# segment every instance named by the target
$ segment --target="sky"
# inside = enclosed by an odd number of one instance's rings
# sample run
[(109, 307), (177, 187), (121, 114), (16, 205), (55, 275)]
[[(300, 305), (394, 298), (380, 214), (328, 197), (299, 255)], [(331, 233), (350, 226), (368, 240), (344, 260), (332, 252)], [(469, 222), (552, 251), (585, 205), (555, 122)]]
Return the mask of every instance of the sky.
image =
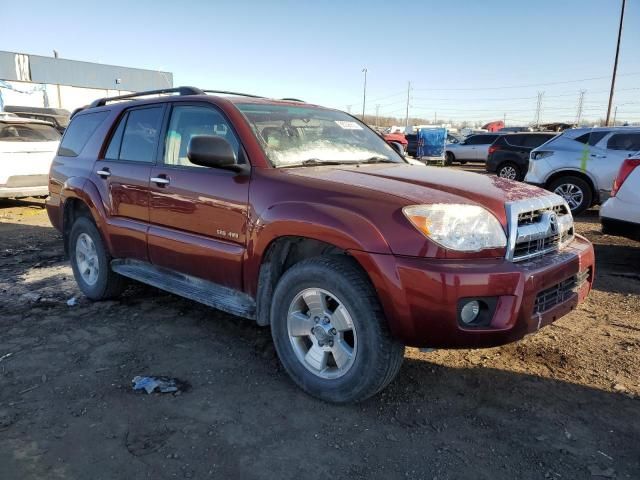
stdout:
[[(622, 0), (449, 1), (317, 1), (300, 0), (168, 1), (35, 1), (3, 2), (0, 50), (51, 56), (53, 48), (64, 58), (173, 72), (174, 84), (251, 93), (277, 98), (292, 97), (357, 113), (362, 113), (364, 68), (368, 69), (366, 113), (404, 117), (410, 80), (410, 117), (479, 121), (507, 119), (507, 124), (524, 124), (534, 120), (538, 95), (542, 91), (542, 121), (575, 120), (580, 90), (584, 90), (583, 117), (596, 119), (605, 116)], [(627, 0), (614, 104), (618, 106), (618, 117), (640, 122), (640, 0)]]

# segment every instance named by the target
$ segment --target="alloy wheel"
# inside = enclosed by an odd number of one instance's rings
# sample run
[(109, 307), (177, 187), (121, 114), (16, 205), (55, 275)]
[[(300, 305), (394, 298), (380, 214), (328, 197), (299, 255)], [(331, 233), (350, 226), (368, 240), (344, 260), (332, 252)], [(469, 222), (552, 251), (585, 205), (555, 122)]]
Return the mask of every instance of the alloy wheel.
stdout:
[(296, 295), (290, 305), (287, 317), (287, 328), (290, 342), (297, 358), (306, 369), (322, 379), (334, 379), (345, 375), (353, 365), (357, 352), (357, 337), (352, 317), (342, 302), (333, 294), (325, 290), (317, 288), (307, 288)]
[(577, 209), (582, 203), (584, 199), (584, 193), (581, 188), (574, 184), (569, 183), (565, 183), (557, 186), (554, 192), (564, 198), (571, 210)]
[(498, 175), (499, 177), (508, 179), (512, 180), (516, 180), (517, 178), (517, 174), (516, 170), (513, 166), (509, 165), (506, 165), (501, 168)]
[(89, 235), (85, 233), (81, 233), (76, 240), (75, 250), (76, 262), (79, 274), (88, 285), (93, 285), (97, 282), (99, 271), (99, 263), (98, 256), (95, 244)]

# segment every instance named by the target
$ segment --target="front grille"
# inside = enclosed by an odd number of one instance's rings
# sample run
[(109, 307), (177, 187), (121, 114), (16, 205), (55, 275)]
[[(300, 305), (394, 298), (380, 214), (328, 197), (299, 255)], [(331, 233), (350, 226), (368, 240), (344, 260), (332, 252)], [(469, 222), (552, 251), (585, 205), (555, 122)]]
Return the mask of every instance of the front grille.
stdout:
[(551, 252), (558, 250), (571, 241), (574, 236), (573, 220), (570, 211), (562, 199), (555, 195), (547, 197), (538, 198), (506, 205), (509, 221), (509, 249), (506, 257), (513, 261), (522, 261)]
[(560, 235), (553, 235), (551, 236), (534, 240), (526, 240), (517, 243), (514, 250), (514, 260), (522, 259), (525, 257), (530, 257), (537, 253), (541, 252), (543, 253), (547, 251), (558, 249), (560, 242)]
[[(518, 213), (518, 226), (526, 225), (535, 223), (539, 221), (545, 211), (550, 209), (539, 209), (525, 212)], [(550, 208), (559, 216), (565, 215), (569, 212), (566, 206), (562, 205), (556, 205)]]
[(553, 286), (538, 293), (534, 305), (533, 314), (542, 313), (561, 303), (570, 298), (573, 294), (578, 292), (584, 283), (588, 278), (590, 274), (590, 269), (587, 269)]

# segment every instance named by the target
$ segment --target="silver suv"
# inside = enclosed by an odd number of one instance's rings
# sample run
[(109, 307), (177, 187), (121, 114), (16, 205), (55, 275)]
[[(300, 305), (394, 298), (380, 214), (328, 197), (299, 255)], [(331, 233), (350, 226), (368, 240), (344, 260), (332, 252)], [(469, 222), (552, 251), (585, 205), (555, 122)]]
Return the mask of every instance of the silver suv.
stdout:
[(528, 171), (525, 178), (525, 182), (541, 186), (562, 196), (568, 203), (574, 215), (579, 214), (591, 206), (602, 203), (609, 197), (615, 176), (624, 160), (640, 150), (640, 127), (599, 127), (597, 128), (582, 128), (566, 130), (562, 134), (539, 147), (531, 151)]

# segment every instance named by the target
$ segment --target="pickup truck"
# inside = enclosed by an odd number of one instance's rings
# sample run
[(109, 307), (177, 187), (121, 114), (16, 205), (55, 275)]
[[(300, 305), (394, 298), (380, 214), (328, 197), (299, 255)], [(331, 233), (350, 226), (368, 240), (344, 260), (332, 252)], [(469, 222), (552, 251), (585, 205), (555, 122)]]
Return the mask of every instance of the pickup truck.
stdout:
[(79, 289), (92, 301), (116, 297), (126, 286), (126, 278), (143, 282), (269, 327), (279, 359), (294, 382), (311, 395), (335, 403), (363, 401), (387, 386), (399, 371), (406, 346), (430, 348), (480, 348), (510, 343), (534, 332), (576, 308), (589, 292), (594, 277), (593, 245), (575, 232), (571, 212), (562, 198), (543, 189), (492, 176), (413, 165), (361, 121), (343, 112), (292, 100), (273, 100), (240, 93), (204, 91), (190, 86), (100, 99), (74, 113), (51, 168), (47, 209), (51, 222), (61, 233)]

